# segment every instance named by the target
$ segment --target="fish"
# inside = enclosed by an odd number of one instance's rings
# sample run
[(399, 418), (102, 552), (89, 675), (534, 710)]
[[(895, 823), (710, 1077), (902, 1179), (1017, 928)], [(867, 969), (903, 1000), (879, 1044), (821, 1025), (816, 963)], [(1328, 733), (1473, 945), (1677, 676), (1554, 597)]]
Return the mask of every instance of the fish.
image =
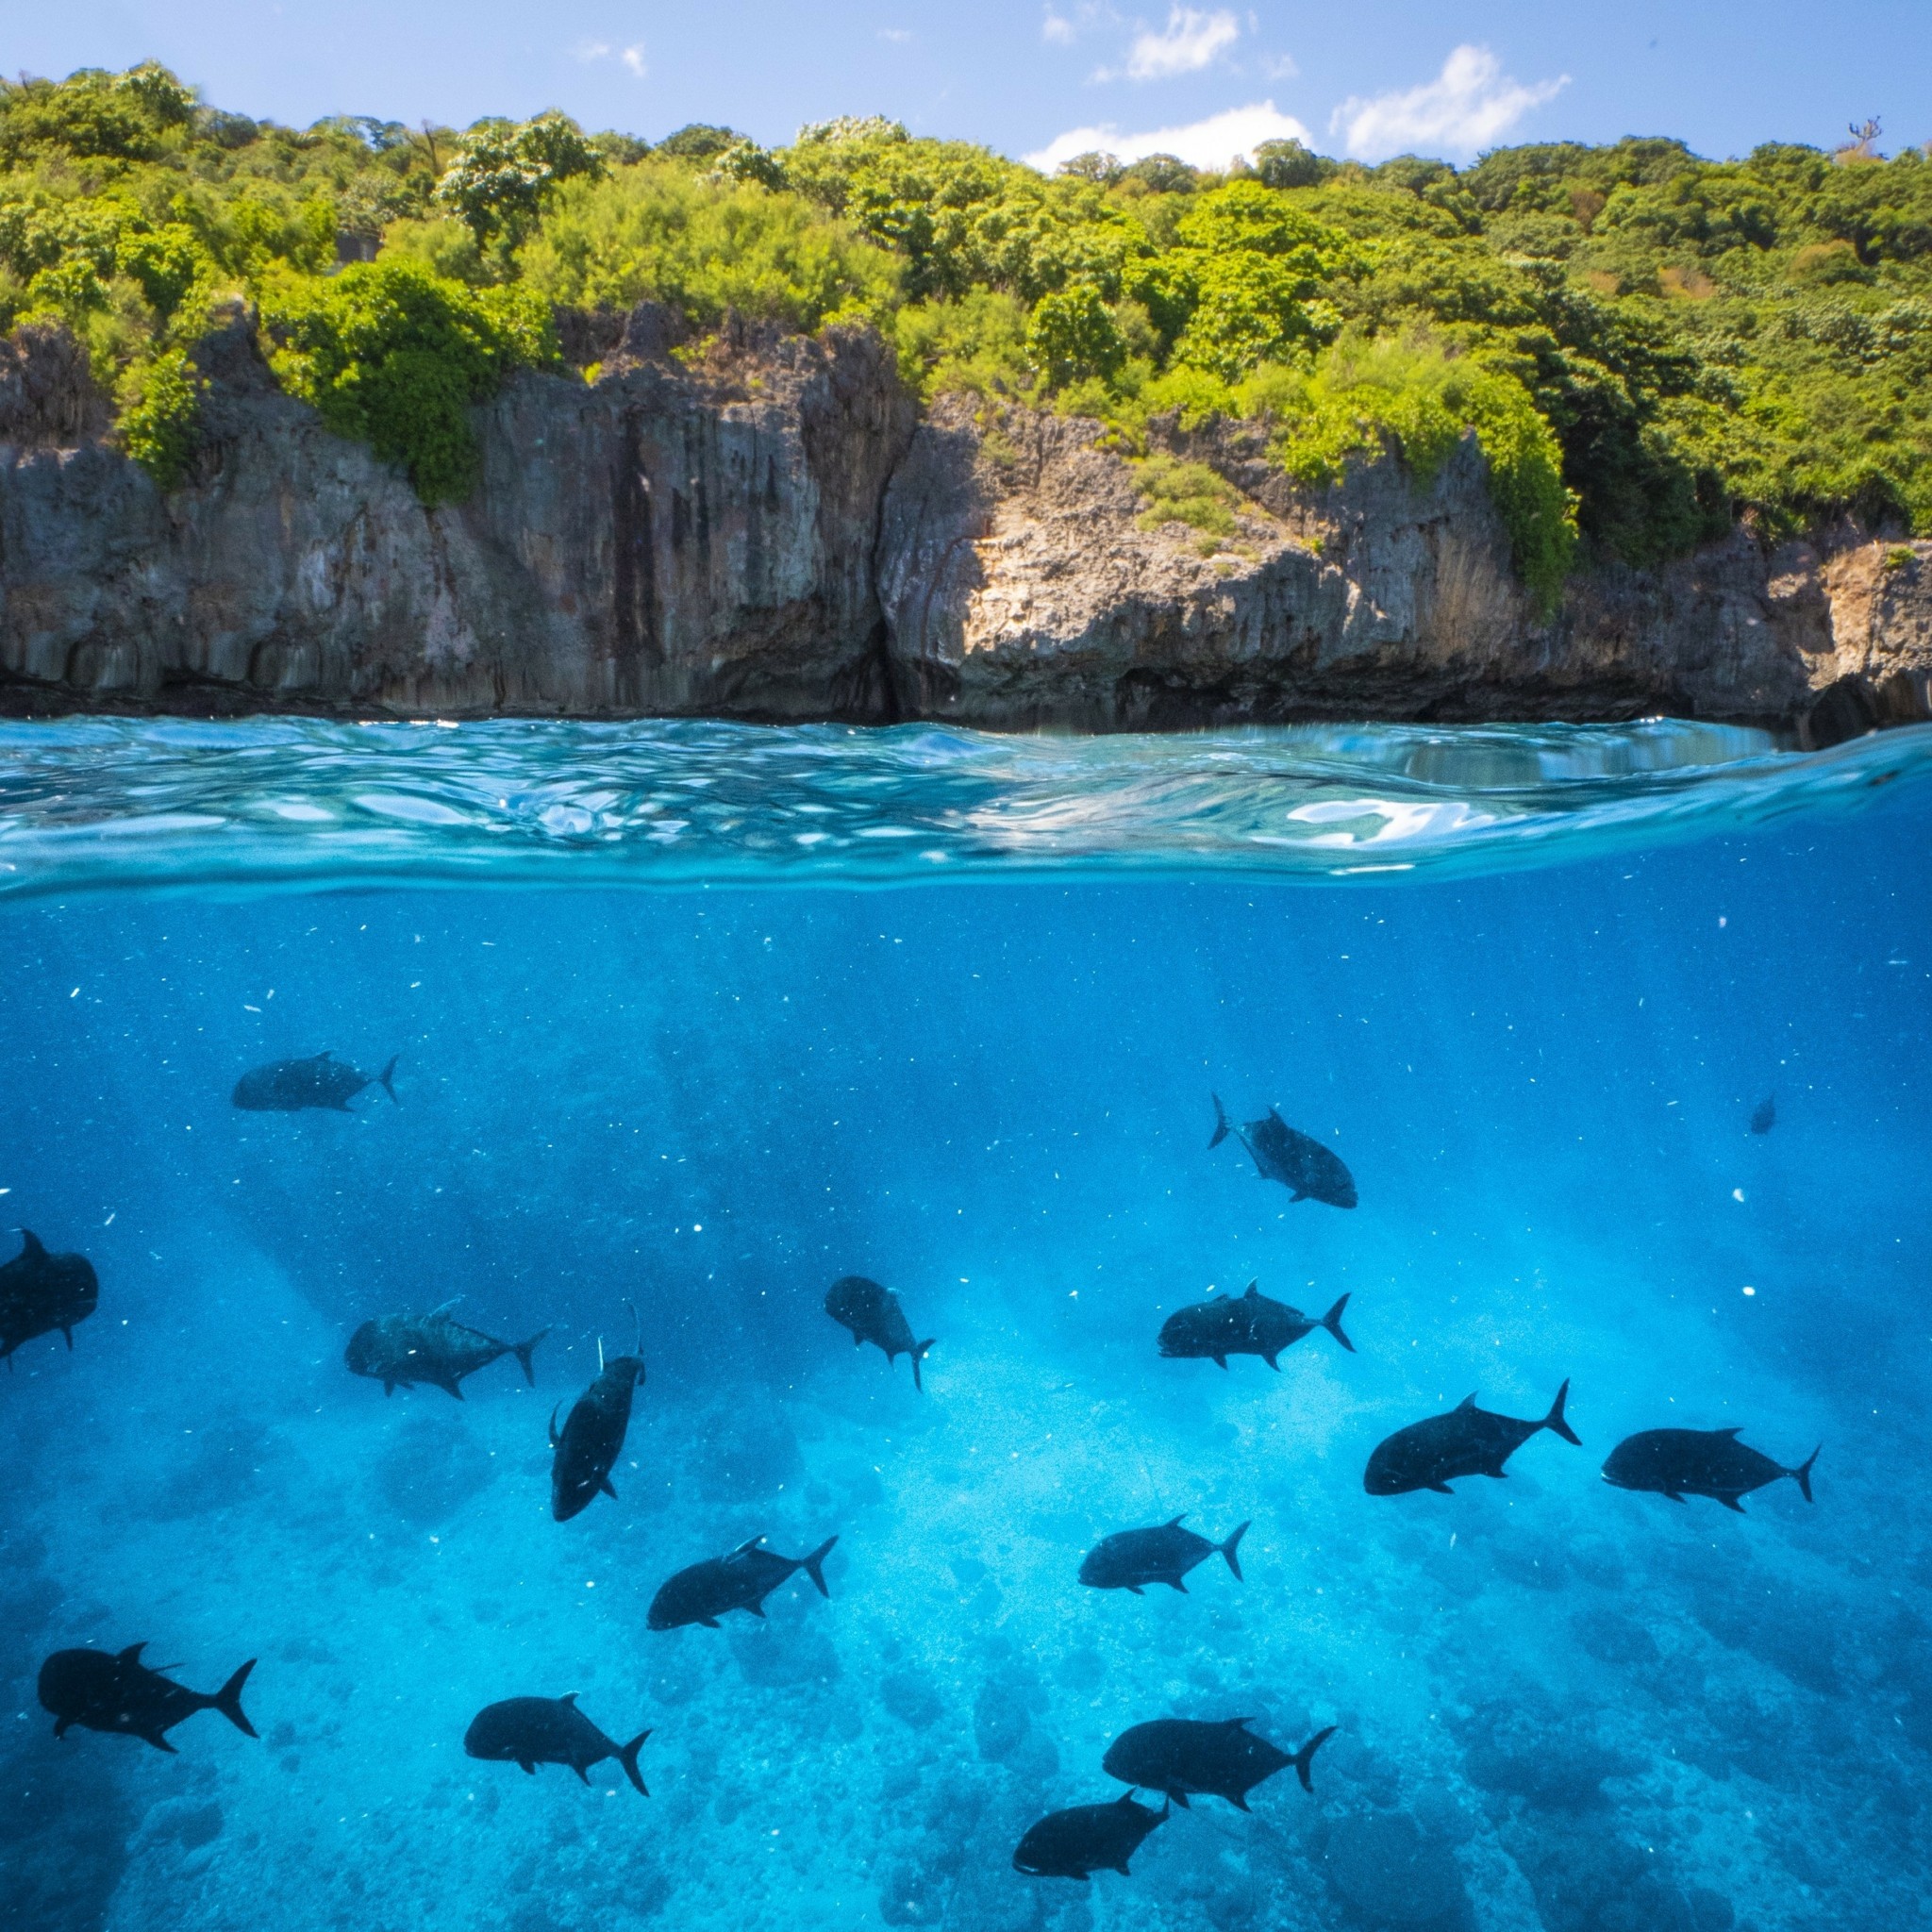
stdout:
[(1770, 1133), (1776, 1124), (1776, 1110), (1775, 1098), (1774, 1094), (1765, 1097), (1755, 1108), (1750, 1118), (1749, 1130), (1753, 1136), (1760, 1136)]
[(55, 1718), (54, 1736), (62, 1737), (71, 1726), (138, 1737), (164, 1753), (175, 1752), (164, 1734), (200, 1710), (217, 1709), (250, 1739), (258, 1736), (242, 1707), (241, 1695), (257, 1660), (245, 1661), (215, 1693), (199, 1693), (173, 1681), (162, 1669), (148, 1667), (140, 1660), (146, 1644), (141, 1641), (116, 1653), (85, 1648), (59, 1650), (45, 1658), (38, 1677), (39, 1701)]
[(1158, 1336), (1160, 1356), (1172, 1358), (1211, 1358), (1225, 1371), (1230, 1354), (1257, 1355), (1278, 1373), (1278, 1354), (1319, 1327), (1325, 1328), (1346, 1351), (1357, 1352), (1341, 1326), (1341, 1317), (1351, 1296), (1345, 1292), (1324, 1316), (1310, 1317), (1291, 1306), (1258, 1294), (1258, 1282), (1251, 1282), (1240, 1299), (1224, 1294), (1180, 1308), (1168, 1318)]
[(589, 1768), (608, 1758), (617, 1758), (633, 1788), (641, 1795), (650, 1795), (638, 1769), (638, 1753), (652, 1732), (647, 1728), (621, 1746), (577, 1709), (575, 1692), (556, 1699), (525, 1695), (484, 1707), (465, 1731), (464, 1751), (475, 1759), (515, 1762), (530, 1775), (540, 1762), (570, 1767), (587, 1786)]
[(0, 1267), (0, 1356), (8, 1358), (25, 1342), (58, 1330), (72, 1352), (74, 1326), (96, 1311), (99, 1281), (93, 1267), (80, 1253), (50, 1253), (33, 1232), (22, 1228), (22, 1253)]
[(600, 1373), (584, 1394), (573, 1406), (559, 1435), (553, 1407), (548, 1435), (553, 1451), (552, 1505), (555, 1521), (565, 1522), (583, 1512), (600, 1491), (616, 1501), (617, 1493), (608, 1474), (624, 1446), (632, 1411), (635, 1388), (646, 1379), (641, 1352), (641, 1326), (633, 1304), (632, 1311), (637, 1324), (636, 1352), (605, 1360), (599, 1341)]
[(1078, 1575), (1080, 1583), (1098, 1589), (1124, 1589), (1140, 1595), (1145, 1583), (1163, 1583), (1186, 1594), (1184, 1576), (1211, 1554), (1220, 1553), (1238, 1582), (1243, 1580), (1237, 1551), (1250, 1523), (1244, 1521), (1220, 1544), (1182, 1527), (1185, 1516), (1178, 1516), (1162, 1525), (1126, 1530), (1108, 1535), (1083, 1557)]
[(1217, 1120), (1208, 1148), (1216, 1147), (1232, 1132), (1245, 1146), (1262, 1178), (1275, 1180), (1290, 1189), (1292, 1200), (1312, 1199), (1349, 1210), (1358, 1206), (1355, 1178), (1339, 1157), (1316, 1140), (1287, 1125), (1274, 1108), (1265, 1117), (1243, 1124), (1231, 1124), (1217, 1095), (1211, 1095)]
[(921, 1363), (938, 1338), (916, 1341), (896, 1294), (877, 1282), (862, 1276), (847, 1275), (837, 1280), (825, 1295), (825, 1312), (853, 1334), (855, 1347), (869, 1341), (881, 1348), (891, 1365), (900, 1352), (910, 1355), (915, 1389), (922, 1389)]
[(1246, 1793), (1282, 1769), (1292, 1766), (1305, 1791), (1312, 1792), (1310, 1767), (1315, 1752), (1336, 1732), (1333, 1725), (1322, 1730), (1291, 1756), (1247, 1730), (1248, 1717), (1208, 1722), (1169, 1718), (1134, 1725), (1110, 1743), (1103, 1758), (1102, 1770), (1131, 1787), (1162, 1790), (1172, 1802), (1189, 1809), (1190, 1794), (1220, 1795), (1243, 1812), (1249, 1809)]
[(737, 1608), (763, 1618), (763, 1598), (803, 1568), (823, 1597), (830, 1598), (821, 1565), (839, 1539), (834, 1534), (805, 1557), (787, 1558), (762, 1549), (763, 1536), (750, 1539), (724, 1557), (707, 1559), (675, 1574), (658, 1591), (647, 1611), (647, 1625), (654, 1630), (666, 1630), (694, 1624), (716, 1629), (721, 1615)]
[(352, 1374), (381, 1381), (387, 1397), (399, 1386), (408, 1389), (420, 1382), (438, 1387), (461, 1401), (461, 1380), (506, 1355), (515, 1355), (530, 1385), (534, 1387), (533, 1350), (550, 1332), (547, 1326), (523, 1342), (507, 1342), (450, 1319), (449, 1311), (457, 1303), (449, 1302), (425, 1315), (394, 1314), (364, 1322), (355, 1330), (344, 1352), (344, 1362)]
[(1450, 1494), (1449, 1480), (1476, 1474), (1503, 1478), (1505, 1462), (1528, 1438), (1547, 1428), (1577, 1447), (1581, 1442), (1566, 1422), (1564, 1410), (1570, 1382), (1564, 1380), (1546, 1417), (1532, 1422), (1481, 1411), (1473, 1393), (1452, 1412), (1415, 1423), (1391, 1435), (1374, 1450), (1365, 1472), (1364, 1489), (1373, 1495), (1392, 1495), (1425, 1489)]
[(400, 1056), (392, 1056), (379, 1074), (368, 1075), (325, 1051), (311, 1058), (271, 1062), (245, 1072), (233, 1089), (232, 1104), (242, 1110), (292, 1112), (308, 1109), (352, 1111), (347, 1102), (372, 1084), (380, 1084), (395, 1102), (392, 1076)]
[(1739, 1426), (1709, 1430), (1665, 1428), (1641, 1431), (1615, 1446), (1603, 1468), (1604, 1480), (1623, 1490), (1660, 1493), (1680, 1504), (1690, 1493), (1711, 1498), (1741, 1515), (1740, 1497), (1785, 1476), (1795, 1480), (1807, 1503), (1813, 1501), (1809, 1475), (1821, 1450), (1817, 1447), (1800, 1466), (1786, 1467), (1739, 1441)]
[(1171, 1814), (1170, 1801), (1158, 1812), (1136, 1803), (1131, 1790), (1113, 1803), (1076, 1807), (1049, 1813), (1026, 1829), (1013, 1856), (1013, 1868), (1026, 1876), (1065, 1877), (1086, 1883), (1094, 1870), (1110, 1869), (1130, 1876), (1128, 1861), (1147, 1836)]

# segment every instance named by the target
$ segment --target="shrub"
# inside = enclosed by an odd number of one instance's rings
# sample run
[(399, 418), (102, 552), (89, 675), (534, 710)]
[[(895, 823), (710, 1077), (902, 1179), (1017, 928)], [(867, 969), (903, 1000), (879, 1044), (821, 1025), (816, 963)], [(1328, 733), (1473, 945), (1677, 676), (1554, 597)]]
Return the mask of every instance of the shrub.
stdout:
[(200, 398), (206, 384), (183, 350), (169, 349), (133, 369), (124, 386), (119, 426), (123, 445), (163, 491), (173, 489), (183, 478), (194, 451)]
[(1202, 463), (1180, 461), (1169, 455), (1158, 454), (1132, 463), (1136, 484), (1148, 505), (1138, 520), (1141, 528), (1153, 530), (1176, 520), (1209, 537), (1224, 539), (1235, 534), (1237, 508), (1242, 503), (1239, 492), (1211, 468)]
[(499, 237), (513, 246), (535, 224), (550, 192), (561, 181), (602, 173), (602, 163), (573, 120), (552, 110), (519, 125), (486, 121), (471, 130), (452, 165), (437, 184), (435, 201), (469, 226), (481, 248)]
[(1050, 390), (1079, 379), (1115, 375), (1126, 358), (1126, 346), (1120, 325), (1096, 289), (1084, 282), (1043, 295), (1035, 307), (1026, 333), (1027, 358)]

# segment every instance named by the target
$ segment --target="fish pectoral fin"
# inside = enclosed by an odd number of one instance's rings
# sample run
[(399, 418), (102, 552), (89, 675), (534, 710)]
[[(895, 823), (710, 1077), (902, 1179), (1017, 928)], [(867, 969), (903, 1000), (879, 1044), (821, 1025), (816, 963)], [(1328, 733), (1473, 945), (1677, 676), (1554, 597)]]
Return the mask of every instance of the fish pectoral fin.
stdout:
[(464, 1400), (459, 1381), (453, 1376), (438, 1384), (458, 1402)]
[(1166, 1794), (1172, 1801), (1182, 1808), (1191, 1809), (1188, 1794), (1180, 1790), (1169, 1790)]
[(1727, 1492), (1718, 1495), (1717, 1500), (1725, 1507), (1736, 1513), (1744, 1514), (1740, 1497), (1736, 1494)]
[(598, 1489), (613, 1500), (617, 1500), (617, 1493), (608, 1474), (599, 1478)]
[(169, 1742), (163, 1734), (157, 1732), (142, 1732), (138, 1734), (146, 1741), (158, 1750), (169, 1755), (176, 1755), (175, 1747)]
[(1184, 1580), (1177, 1577), (1160, 1579), (1166, 1582), (1175, 1591), (1181, 1593), (1188, 1593)]
[(1687, 1500), (1683, 1494), (1674, 1490), (1666, 1490), (1661, 1492), (1670, 1500), (1683, 1506)]
[(1262, 1357), (1273, 1371), (1280, 1373), (1277, 1354), (1264, 1353)]
[(761, 1602), (747, 1603), (742, 1607), (749, 1614), (761, 1619), (765, 1618), (766, 1614)]
[(720, 1626), (716, 1618), (708, 1615), (699, 1617), (697, 1621), (705, 1627), (716, 1629)]
[(587, 1768), (580, 1765), (574, 1765), (573, 1767), (582, 1783), (588, 1786), (590, 1782)]
[(1210, 1357), (1225, 1372), (1228, 1366), (1225, 1355), (1217, 1354)]
[(1222, 1793), (1235, 1807), (1243, 1812), (1248, 1812), (1250, 1808), (1244, 1792), (1232, 1791)]
[(536, 1766), (533, 1761), (525, 1758), (520, 1758), (516, 1760), (523, 1771), (529, 1775), (535, 1775)]
[(1129, 1584), (1124, 1587), (1132, 1593), (1138, 1596), (1145, 1594), (1140, 1584)]
[(1434, 1492), (1445, 1494), (1454, 1494), (1453, 1491), (1447, 1483), (1439, 1479), (1427, 1483), (1424, 1487)]

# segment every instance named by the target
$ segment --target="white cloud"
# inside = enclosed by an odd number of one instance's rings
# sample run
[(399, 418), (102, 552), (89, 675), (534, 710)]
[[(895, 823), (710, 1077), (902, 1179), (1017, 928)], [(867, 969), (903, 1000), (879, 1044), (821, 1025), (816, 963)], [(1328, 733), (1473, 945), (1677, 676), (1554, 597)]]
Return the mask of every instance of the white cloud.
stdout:
[(1296, 77), (1299, 73), (1298, 65), (1291, 55), (1264, 56), (1261, 62), (1264, 73), (1272, 79), (1284, 80)]
[(642, 42), (638, 42), (625, 49), (620, 57), (625, 67), (639, 80), (645, 79), (648, 71), (644, 57), (644, 46)]
[(1049, 9), (1045, 15), (1041, 27), (1041, 38), (1049, 43), (1070, 45), (1075, 41), (1077, 29), (1074, 22)]
[(572, 49), (574, 58), (580, 62), (588, 64), (608, 57), (614, 51), (607, 42), (584, 41)]
[(1351, 97), (1334, 110), (1330, 128), (1343, 136), (1346, 153), (1363, 160), (1377, 160), (1404, 152), (1472, 153), (1497, 141), (1533, 108), (1552, 99), (1569, 82), (1569, 75), (1526, 86), (1504, 75), (1496, 57), (1487, 48), (1465, 44), (1454, 49), (1435, 81), (1370, 98)]
[(637, 79), (643, 80), (648, 74), (644, 44), (641, 42), (619, 51), (607, 42), (587, 40), (577, 43), (573, 49), (573, 57), (580, 62), (590, 64), (614, 58)]
[(1241, 30), (1234, 14), (1222, 9), (1211, 13), (1174, 5), (1164, 31), (1142, 30), (1133, 40), (1124, 70), (1102, 70), (1093, 76), (1097, 80), (1116, 79), (1123, 71), (1127, 77), (1139, 81), (1170, 78), (1208, 68), (1238, 40)]
[(1112, 125), (1086, 126), (1064, 132), (1040, 151), (1024, 157), (1028, 165), (1051, 175), (1061, 163), (1083, 152), (1102, 151), (1128, 162), (1155, 153), (1170, 153), (1196, 167), (1224, 169), (1238, 156), (1251, 158), (1255, 148), (1265, 141), (1291, 139), (1311, 143), (1309, 131), (1299, 122), (1277, 111), (1272, 100), (1226, 110), (1197, 123), (1124, 135)]

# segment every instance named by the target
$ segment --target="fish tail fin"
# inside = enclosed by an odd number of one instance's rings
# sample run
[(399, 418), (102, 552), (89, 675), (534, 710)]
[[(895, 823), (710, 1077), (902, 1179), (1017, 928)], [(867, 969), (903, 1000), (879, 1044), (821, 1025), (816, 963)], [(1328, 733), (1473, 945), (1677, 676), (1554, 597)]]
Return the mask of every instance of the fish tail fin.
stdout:
[(1337, 1727), (1331, 1725), (1320, 1731), (1291, 1757), (1291, 1761), (1305, 1790), (1312, 1794), (1310, 1769), (1315, 1753), (1334, 1734)]
[(387, 1092), (392, 1103), (396, 1103), (396, 1096), (392, 1082), (392, 1078), (400, 1055), (392, 1056), (378, 1076), (378, 1081)]
[(1321, 1317), (1321, 1325), (1327, 1329), (1341, 1346), (1350, 1353), (1356, 1352), (1355, 1346), (1342, 1328), (1341, 1317), (1350, 1298), (1350, 1293), (1343, 1293), (1326, 1313)]
[(1240, 1565), (1238, 1553), (1241, 1541), (1251, 1525), (1250, 1521), (1243, 1521), (1219, 1547), (1220, 1551), (1237, 1581), (1245, 1581)]
[(823, 1597), (829, 1598), (829, 1592), (822, 1569), (823, 1561), (837, 1542), (839, 1537), (835, 1536), (829, 1538), (808, 1556), (802, 1559), (802, 1565)]
[(532, 1357), (535, 1348), (551, 1331), (547, 1326), (524, 1341), (512, 1345), (512, 1352), (521, 1364), (528, 1385), (534, 1387), (534, 1377)]
[(1215, 1112), (1215, 1127), (1208, 1145), (1210, 1150), (1220, 1144), (1226, 1138), (1229, 1131), (1229, 1124), (1225, 1113), (1217, 1094), (1210, 1093)]
[(258, 1736), (243, 1710), (241, 1701), (242, 1692), (258, 1660), (250, 1659), (242, 1664), (220, 1690), (208, 1699), (209, 1706), (218, 1710), (244, 1734), (252, 1738)]
[(1560, 1386), (1551, 1408), (1541, 1425), (1558, 1435), (1574, 1446), (1581, 1446), (1580, 1440), (1570, 1426), (1565, 1417), (1565, 1407), (1570, 1383), (1567, 1377)]
[(1788, 1472), (1796, 1481), (1807, 1504), (1813, 1500), (1810, 1483), (1810, 1473), (1822, 1449), (1822, 1442), (1802, 1464)]
[(638, 1770), (638, 1755), (641, 1748), (652, 1733), (647, 1728), (620, 1749), (617, 1755), (627, 1778), (640, 1794), (648, 1796), (649, 1792)]
[(912, 1368), (916, 1390), (924, 1391), (921, 1375), (921, 1365), (925, 1355), (935, 1343), (938, 1338), (934, 1337), (916, 1343), (912, 1352)]

